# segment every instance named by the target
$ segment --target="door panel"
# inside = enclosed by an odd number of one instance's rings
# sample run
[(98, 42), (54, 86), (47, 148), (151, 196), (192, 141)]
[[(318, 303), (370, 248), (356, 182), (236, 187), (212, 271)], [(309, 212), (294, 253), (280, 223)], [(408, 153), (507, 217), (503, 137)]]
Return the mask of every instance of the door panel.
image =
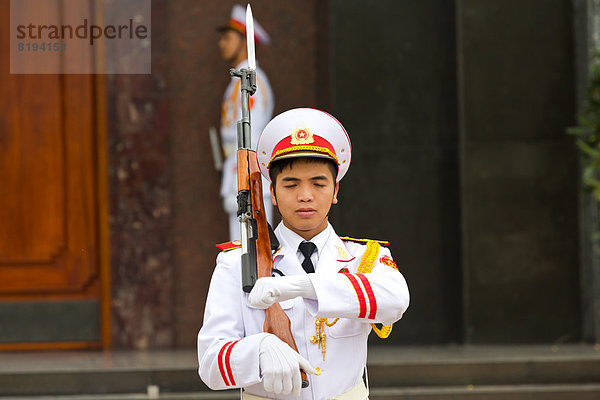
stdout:
[[(0, 179), (0, 311), (0, 348), (53, 347), (49, 342), (57, 342), (56, 347), (65, 347), (64, 342), (73, 342), (73, 347), (98, 346), (109, 340), (100, 334), (101, 329), (107, 333), (108, 315), (104, 306), (109, 299), (101, 297), (107, 283), (100, 280), (101, 260), (100, 248), (106, 248), (100, 240), (99, 210), (106, 206), (98, 176), (107, 172), (97, 170), (98, 157), (103, 157), (102, 134), (97, 127), (97, 81), (95, 75), (11, 75), (9, 70), (10, 26), (9, 0), (2, 0), (0, 10), (0, 47), (2, 54), (0, 66)], [(36, 11), (53, 15), (77, 10), (57, 9), (59, 2), (47, 2), (46, 9)], [(93, 56), (82, 47), (77, 53), (78, 58), (90, 64)], [(80, 7), (89, 7), (88, 1), (79, 1)]]

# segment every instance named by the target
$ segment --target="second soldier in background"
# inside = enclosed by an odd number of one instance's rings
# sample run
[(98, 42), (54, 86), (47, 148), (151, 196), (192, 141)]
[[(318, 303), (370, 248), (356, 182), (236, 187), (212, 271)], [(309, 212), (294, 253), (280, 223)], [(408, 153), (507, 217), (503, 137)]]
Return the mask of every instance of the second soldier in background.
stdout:
[[(230, 240), (236, 240), (240, 238), (240, 229), (237, 214), (237, 161), (236, 157), (237, 143), (237, 122), (241, 117), (240, 86), (240, 80), (233, 76), (224, 94), (222, 106), (220, 132), (223, 151), (225, 158), (223, 166), (220, 194), (222, 198), (224, 208), (229, 218), (229, 230)], [(219, 46), (222, 58), (234, 69), (248, 68), (246, 41), (245, 9), (239, 5), (235, 5), (232, 10), (230, 20), (226, 25), (219, 28), (220, 33)], [(257, 64), (256, 73), (256, 80), (257, 88), (256, 92), (250, 99), (252, 132), (256, 132), (252, 139), (252, 149), (256, 150), (256, 144), (258, 136), (272, 117), (274, 105), (274, 96), (268, 78), (262, 69)], [(257, 45), (270, 43), (270, 37), (255, 19), (254, 23), (255, 41)], [(273, 207), (271, 206), (268, 181), (263, 182), (266, 214), (268, 222), (272, 224), (273, 220)]]

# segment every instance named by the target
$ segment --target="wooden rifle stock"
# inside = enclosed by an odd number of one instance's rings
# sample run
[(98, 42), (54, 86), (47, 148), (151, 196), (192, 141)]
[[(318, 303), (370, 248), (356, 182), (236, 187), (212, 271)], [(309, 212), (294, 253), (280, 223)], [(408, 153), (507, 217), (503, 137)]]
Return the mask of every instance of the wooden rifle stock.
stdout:
[[(256, 223), (257, 237), (256, 244), (257, 278), (266, 277), (271, 277), (273, 270), (273, 260), (270, 239), (263, 198), (262, 179), (254, 150), (240, 149), (237, 154), (238, 166), (238, 189), (249, 186), (252, 209), (252, 216)], [(292, 334), (290, 325), (290, 321), (286, 313), (284, 312), (279, 303), (275, 303), (265, 311), (264, 331), (275, 335), (290, 346), (294, 351), (299, 352)], [(309, 383), (305, 372), (301, 370), (302, 388), (308, 387)]]

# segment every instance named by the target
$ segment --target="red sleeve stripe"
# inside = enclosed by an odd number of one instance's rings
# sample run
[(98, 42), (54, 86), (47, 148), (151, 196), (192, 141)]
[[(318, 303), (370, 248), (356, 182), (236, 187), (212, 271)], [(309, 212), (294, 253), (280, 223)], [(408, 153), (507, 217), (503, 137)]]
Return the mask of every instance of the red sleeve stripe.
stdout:
[(346, 274), (346, 273), (342, 275), (344, 275), (349, 279), (357, 295), (360, 308), (360, 310), (358, 318), (364, 318), (366, 315), (366, 302), (364, 294), (362, 289), (356, 278), (353, 274)]
[(222, 346), (220, 352), (219, 350), (218, 359), (218, 364), (220, 372), (226, 386), (230, 386), (230, 384), (225, 373), (225, 369), (223, 363), (223, 355), (226, 349), (232, 342), (227, 342), (226, 344)]
[(369, 281), (368, 280), (363, 274), (357, 274), (357, 275), (361, 281), (364, 287), (369, 299), (370, 308), (369, 319), (374, 319), (376, 315), (377, 309), (377, 304), (375, 296)]
[(225, 357), (225, 363), (230, 381), (231, 385), (235, 386), (236, 384), (233, 375), (230, 362), (230, 358), (232, 349), (239, 341), (239, 339), (231, 344), (227, 350)]

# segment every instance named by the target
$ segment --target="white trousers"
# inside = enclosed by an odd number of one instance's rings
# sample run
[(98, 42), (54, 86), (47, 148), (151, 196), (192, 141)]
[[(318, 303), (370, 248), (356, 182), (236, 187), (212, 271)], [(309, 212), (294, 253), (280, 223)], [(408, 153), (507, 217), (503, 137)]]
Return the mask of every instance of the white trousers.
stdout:
[[(369, 394), (364, 382), (361, 380), (359, 383), (349, 390), (335, 397), (330, 400), (363, 400), (368, 399)], [(271, 399), (242, 392), (242, 400), (271, 400)]]

